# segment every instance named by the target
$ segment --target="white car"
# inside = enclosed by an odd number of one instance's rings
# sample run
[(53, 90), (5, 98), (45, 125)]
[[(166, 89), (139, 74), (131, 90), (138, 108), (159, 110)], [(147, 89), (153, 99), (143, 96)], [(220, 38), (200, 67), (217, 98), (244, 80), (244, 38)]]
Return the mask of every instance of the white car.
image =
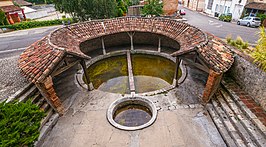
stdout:
[(252, 26), (259, 27), (261, 25), (261, 21), (260, 18), (256, 17), (245, 17), (243, 18), (238, 20), (237, 23), (239, 25), (245, 25), (249, 27), (254, 27)]

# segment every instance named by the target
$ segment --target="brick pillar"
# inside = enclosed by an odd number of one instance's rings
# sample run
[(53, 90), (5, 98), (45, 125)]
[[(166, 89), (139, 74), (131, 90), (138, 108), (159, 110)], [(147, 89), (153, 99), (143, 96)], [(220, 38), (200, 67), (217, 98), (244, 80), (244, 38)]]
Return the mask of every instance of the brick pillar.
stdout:
[(37, 87), (42, 95), (50, 105), (53, 109), (61, 115), (64, 113), (64, 108), (61, 102), (61, 101), (57, 95), (54, 89), (53, 84), (52, 77), (50, 76), (46, 78), (43, 83), (40, 83), (36, 84)]
[(218, 73), (210, 69), (209, 75), (208, 78), (204, 91), (202, 99), (204, 103), (207, 103), (216, 91), (219, 86), (221, 79), (223, 74), (222, 73)]

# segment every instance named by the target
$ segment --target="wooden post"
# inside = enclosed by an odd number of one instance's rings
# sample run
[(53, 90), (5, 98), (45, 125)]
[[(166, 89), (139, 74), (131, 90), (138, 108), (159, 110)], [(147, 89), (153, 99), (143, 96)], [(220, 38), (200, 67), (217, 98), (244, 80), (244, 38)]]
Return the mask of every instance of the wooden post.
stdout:
[(87, 71), (86, 64), (84, 59), (83, 58), (80, 62), (81, 65), (85, 76), (86, 82), (87, 80), (88, 89), (89, 91), (93, 90), (93, 87), (88, 74)]
[(174, 81), (173, 85), (174, 83), (175, 87), (178, 87), (178, 82), (179, 76), (178, 78), (179, 70), (180, 60), (178, 56), (176, 58), (175, 70)]
[(223, 75), (222, 73), (218, 73), (210, 69), (210, 70), (207, 82), (204, 90), (202, 99), (204, 103), (210, 102), (209, 101), (218, 88)]
[(107, 54), (106, 53), (104, 41), (104, 38), (103, 37), (101, 38), (102, 44), (103, 55)]
[(159, 37), (158, 50), (158, 52), (161, 52), (161, 38)]

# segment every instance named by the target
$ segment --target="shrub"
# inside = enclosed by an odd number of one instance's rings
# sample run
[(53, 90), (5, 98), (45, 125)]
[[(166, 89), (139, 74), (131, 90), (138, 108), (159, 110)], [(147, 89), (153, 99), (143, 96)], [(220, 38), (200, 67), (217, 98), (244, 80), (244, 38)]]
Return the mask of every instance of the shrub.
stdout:
[(38, 140), (40, 123), (45, 114), (37, 105), (31, 103), (31, 100), (28, 100), (28, 101), (24, 103), (14, 102), (10, 103), (6, 103), (4, 102), (0, 103), (0, 145), (1, 147), (5, 147), (28, 146), (32, 146), (34, 142), (34, 141)]
[(259, 39), (255, 49), (254, 52), (251, 53), (252, 57), (255, 59), (254, 62), (257, 62), (260, 67), (265, 71), (266, 71), (266, 35), (264, 27), (260, 27), (260, 39)]
[(248, 42), (244, 42), (242, 45), (242, 49), (247, 49), (249, 45)]
[(232, 40), (232, 37), (230, 33), (228, 36), (227, 34), (226, 40), (228, 44), (229, 42), (229, 45)]
[(236, 44), (242, 46), (244, 44), (243, 39), (239, 36), (237, 36), (236, 41), (235, 39)]
[(58, 25), (62, 24), (62, 20), (63, 21), (67, 22), (69, 20), (72, 24), (74, 21), (75, 20), (68, 18), (64, 19), (58, 19), (54, 20), (40, 21), (25, 21), (20, 23), (16, 23), (12, 25), (10, 25), (0, 26), (0, 28), (7, 28), (17, 30), (27, 29), (32, 28), (46, 26)]

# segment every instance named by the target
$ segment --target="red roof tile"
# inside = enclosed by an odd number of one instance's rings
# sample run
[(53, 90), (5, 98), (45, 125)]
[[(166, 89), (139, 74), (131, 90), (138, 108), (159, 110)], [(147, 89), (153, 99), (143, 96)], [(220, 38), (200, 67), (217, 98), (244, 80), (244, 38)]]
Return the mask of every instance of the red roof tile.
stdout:
[(14, 5), (9, 5), (11, 6), (4, 6), (0, 7), (1, 10), (6, 13), (9, 12), (20, 11), (23, 9), (19, 7)]

